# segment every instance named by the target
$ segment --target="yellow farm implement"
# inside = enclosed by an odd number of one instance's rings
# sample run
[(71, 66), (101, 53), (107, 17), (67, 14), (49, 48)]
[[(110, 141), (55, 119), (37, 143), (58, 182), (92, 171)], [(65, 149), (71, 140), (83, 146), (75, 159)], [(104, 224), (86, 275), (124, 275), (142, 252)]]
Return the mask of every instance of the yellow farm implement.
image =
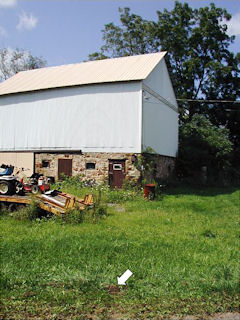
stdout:
[[(56, 192), (56, 194), (52, 194), (49, 195), (45, 194), (41, 194), (34, 196), (35, 201), (36, 201), (42, 210), (58, 215), (66, 214), (70, 210), (75, 209), (83, 210), (88, 207), (94, 204), (93, 198), (93, 194), (85, 195), (84, 199), (81, 199), (69, 194), (60, 192)], [(12, 195), (0, 195), (0, 204), (6, 205), (10, 208), (16, 208), (20, 206), (27, 205), (31, 203), (33, 197), (26, 196)]]

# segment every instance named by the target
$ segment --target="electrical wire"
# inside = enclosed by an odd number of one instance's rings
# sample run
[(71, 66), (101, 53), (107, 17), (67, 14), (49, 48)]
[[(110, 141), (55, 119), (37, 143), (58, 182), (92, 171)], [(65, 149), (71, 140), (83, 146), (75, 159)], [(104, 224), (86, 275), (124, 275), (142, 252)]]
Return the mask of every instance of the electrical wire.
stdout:
[(194, 102), (209, 103), (231, 103), (235, 104), (236, 102), (236, 104), (240, 103), (240, 100), (234, 100), (236, 101), (228, 100), (203, 100), (203, 99), (201, 100), (197, 99), (199, 100), (189, 99), (175, 99), (178, 101)]

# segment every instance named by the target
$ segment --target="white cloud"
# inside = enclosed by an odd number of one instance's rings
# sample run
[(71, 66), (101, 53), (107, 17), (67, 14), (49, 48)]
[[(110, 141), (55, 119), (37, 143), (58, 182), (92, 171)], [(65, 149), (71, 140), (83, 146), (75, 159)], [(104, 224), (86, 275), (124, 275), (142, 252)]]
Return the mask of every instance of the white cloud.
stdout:
[(226, 21), (224, 22), (227, 26), (228, 27), (227, 32), (230, 36), (234, 35), (239, 36), (240, 34), (240, 12), (239, 12), (232, 16), (232, 17), (230, 21)]
[(4, 37), (7, 36), (7, 33), (5, 29), (1, 26), (0, 27), (0, 36)]
[(23, 11), (19, 16), (19, 22), (16, 29), (21, 30), (27, 29), (25, 30), (30, 30), (36, 27), (36, 26), (38, 22), (38, 18), (36, 17), (32, 14), (27, 14), (27, 13)]
[(0, 7), (12, 7), (16, 5), (17, 4), (17, 0), (0, 0)]

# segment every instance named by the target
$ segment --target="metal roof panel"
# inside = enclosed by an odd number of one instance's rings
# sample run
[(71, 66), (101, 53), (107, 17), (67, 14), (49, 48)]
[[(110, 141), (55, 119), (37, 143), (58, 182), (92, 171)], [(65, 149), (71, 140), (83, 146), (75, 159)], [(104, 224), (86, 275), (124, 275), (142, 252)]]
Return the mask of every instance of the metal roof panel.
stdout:
[(43, 68), (20, 72), (0, 84), (0, 95), (4, 95), (16, 93), (65, 87), (72, 86), (113, 82), (141, 80), (146, 79), (147, 77), (165, 55), (166, 51), (157, 53), (148, 54), (124, 57), (109, 59), (84, 62), (82, 63)]

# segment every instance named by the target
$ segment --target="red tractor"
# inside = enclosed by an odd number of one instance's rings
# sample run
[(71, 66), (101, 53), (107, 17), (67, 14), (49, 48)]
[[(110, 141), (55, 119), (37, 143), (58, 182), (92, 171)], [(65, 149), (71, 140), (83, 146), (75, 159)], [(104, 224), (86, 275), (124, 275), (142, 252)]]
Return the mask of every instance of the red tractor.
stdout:
[[(24, 194), (28, 192), (35, 194), (39, 192), (43, 193), (46, 191), (50, 190), (50, 186), (42, 174), (35, 173), (30, 177), (28, 182), (23, 182), (23, 178), (19, 181), (17, 176), (13, 176), (11, 175), (13, 170), (9, 170), (9, 172), (2, 172), (2, 176), (0, 173), (0, 194), (4, 195), (15, 194)], [(24, 171), (24, 169), (21, 170)]]
[(48, 182), (43, 176), (42, 174), (34, 173), (29, 179), (29, 181), (25, 183), (24, 183), (22, 178), (18, 187), (17, 193), (23, 193), (30, 192), (34, 194), (40, 193), (38, 192), (44, 193), (49, 190), (50, 190), (50, 186)]

